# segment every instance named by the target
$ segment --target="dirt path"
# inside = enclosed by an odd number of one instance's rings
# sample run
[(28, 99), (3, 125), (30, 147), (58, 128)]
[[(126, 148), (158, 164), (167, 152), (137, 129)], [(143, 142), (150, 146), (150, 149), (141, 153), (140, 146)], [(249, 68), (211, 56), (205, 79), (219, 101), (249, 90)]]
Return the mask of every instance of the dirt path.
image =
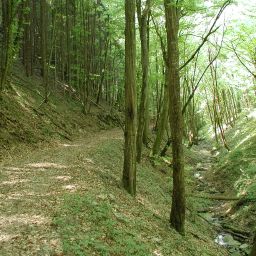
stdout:
[(96, 178), (97, 163), (94, 163), (90, 158), (90, 154), (94, 148), (98, 146), (108, 139), (122, 139), (122, 135), (121, 131), (114, 129), (115, 130), (105, 131), (95, 134), (88, 138), (81, 139), (72, 143), (62, 143), (53, 148), (47, 148), (28, 153), (26, 156), (17, 156), (0, 164), (0, 256), (11, 255), (11, 256), (22, 255), (62, 255), (61, 243), (52, 221), (54, 214), (58, 209), (64, 194), (69, 193), (79, 193), (97, 187)]

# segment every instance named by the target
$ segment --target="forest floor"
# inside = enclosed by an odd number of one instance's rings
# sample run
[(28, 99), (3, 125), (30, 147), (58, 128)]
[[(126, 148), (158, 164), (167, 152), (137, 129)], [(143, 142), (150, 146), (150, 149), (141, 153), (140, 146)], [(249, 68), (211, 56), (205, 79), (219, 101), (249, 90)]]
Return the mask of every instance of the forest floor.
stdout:
[(121, 139), (120, 131), (112, 130), (111, 131), (101, 132), (84, 139), (69, 144), (65, 143), (52, 147), (29, 152), (21, 157), (16, 156), (1, 163), (1, 182), (0, 186), (1, 192), (0, 239), (0, 255), (50, 255), (54, 251), (57, 255), (61, 255), (62, 247), (59, 235), (52, 221), (54, 215), (60, 207), (62, 203), (64, 194), (73, 193), (79, 194), (84, 193), (89, 190), (97, 190), (100, 183), (97, 178), (96, 169), (97, 167), (89, 155), (92, 149), (100, 145), (108, 138)]
[[(43, 91), (40, 77), (26, 78), (19, 67), (14, 70), (10, 86), (0, 103), (0, 256), (69, 255), (89, 256), (93, 255), (106, 256), (144, 256), (153, 255), (157, 256), (174, 255), (192, 256), (247, 255), (249, 241), (235, 242), (232, 235), (227, 241), (219, 235), (230, 234), (223, 227), (223, 215), (226, 225), (249, 229), (255, 226), (256, 205), (248, 201), (242, 201), (242, 205), (237, 205), (235, 201), (211, 200), (213, 196), (231, 197), (240, 196), (256, 197), (256, 177), (255, 172), (256, 146), (255, 119), (248, 115), (241, 118), (235, 127), (227, 131), (227, 139), (232, 151), (227, 153), (224, 149), (212, 151), (214, 142), (206, 140), (190, 149), (185, 148), (187, 208), (186, 219), (186, 236), (182, 237), (169, 227), (169, 217), (171, 202), (172, 183), (171, 158), (151, 159), (149, 149), (145, 149), (142, 163), (138, 165), (137, 192), (136, 198), (130, 197), (123, 189), (120, 182), (123, 162), (123, 135), (121, 130), (113, 127), (118, 125), (112, 118), (111, 109), (104, 104), (103, 108), (93, 105), (91, 113), (81, 114), (81, 103), (70, 96), (65, 97), (62, 85), (51, 95), (49, 104), (42, 104)], [(225, 246), (220, 246), (214, 241), (218, 236), (219, 242), (225, 240)]]
[[(122, 188), (120, 181), (122, 166), (122, 156), (123, 134), (118, 128), (111, 130), (98, 132), (88, 137), (81, 138), (71, 143), (65, 143), (61, 142), (53, 147), (49, 147), (28, 151), (24, 154), (16, 155), (3, 161), (0, 166), (1, 172), (0, 194), (1, 198), (0, 215), (0, 255), (4, 256), (27, 255), (136, 255), (140, 256), (155, 255), (213, 255), (228, 255), (226, 249), (217, 245), (214, 241), (216, 233), (205, 218), (200, 217), (195, 210), (209, 204), (204, 199), (189, 197), (186, 227), (187, 233), (185, 239), (169, 227), (168, 220), (170, 207), (172, 182), (171, 173), (167, 165), (160, 165), (153, 168), (148, 158), (144, 160), (138, 167), (138, 194), (135, 199), (129, 196)], [(204, 146), (194, 150), (194, 154), (189, 154), (186, 160), (190, 164), (186, 171), (188, 189), (188, 193), (193, 195), (200, 190), (196, 175), (195, 163), (200, 167), (199, 161), (205, 166), (211, 164), (211, 156)]]

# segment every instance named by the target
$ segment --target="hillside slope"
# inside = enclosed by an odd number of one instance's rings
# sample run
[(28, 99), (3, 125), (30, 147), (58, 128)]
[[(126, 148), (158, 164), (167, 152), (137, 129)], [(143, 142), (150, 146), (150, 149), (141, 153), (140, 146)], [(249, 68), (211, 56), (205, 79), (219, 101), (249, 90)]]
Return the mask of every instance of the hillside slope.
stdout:
[(229, 225), (238, 228), (236, 229), (246, 230), (249, 232), (253, 232), (256, 228), (256, 150), (256, 108), (247, 113), (247, 115), (243, 114), (237, 121), (236, 125), (227, 131), (226, 136), (230, 148), (230, 152), (224, 149), (220, 150), (217, 157), (217, 163), (215, 166), (215, 171), (207, 178), (217, 189), (228, 196), (236, 196), (242, 198), (236, 202), (227, 202), (222, 205), (221, 214), (226, 217), (225, 220)]
[[(9, 80), (10, 85), (4, 93), (0, 103), (0, 152), (1, 158), (11, 156), (13, 150), (19, 150), (20, 146), (25, 146), (29, 147), (33, 146), (37, 146), (44, 142), (52, 143), (59, 140), (66, 140), (70, 141), (76, 137), (100, 130), (110, 126), (99, 119), (102, 114), (103, 110), (92, 105), (90, 114), (85, 115), (81, 112), (82, 107), (78, 100), (74, 100), (70, 95), (65, 95), (65, 86), (60, 84), (54, 88), (53, 82), (50, 82), (50, 87), (52, 91), (49, 97), (49, 102), (46, 104), (43, 103), (43, 92), (42, 81), (40, 77), (35, 76), (27, 78), (21, 65), (16, 64), (12, 76)], [(108, 111), (108, 106), (103, 107)]]
[[(28, 151), (26, 155), (16, 156), (12, 159), (7, 159), (0, 164), (1, 172), (1, 198), (2, 202), (0, 210), (1, 221), (0, 254), (8, 256), (19, 255), (93, 255), (126, 256), (171, 255), (194, 256), (202, 255), (209, 256), (228, 255), (225, 249), (217, 246), (214, 242), (215, 233), (210, 225), (193, 211), (194, 199), (189, 197), (186, 226), (186, 237), (182, 236), (169, 227), (168, 223), (171, 201), (172, 179), (170, 169), (166, 165), (167, 174), (154, 169), (146, 157), (138, 167), (138, 193), (136, 198), (131, 197), (122, 188), (120, 181), (123, 159), (123, 135), (119, 128), (107, 131), (102, 131), (93, 135), (81, 138), (69, 143), (60, 143), (54, 147)], [(188, 190), (192, 191), (195, 185), (192, 171), (189, 167), (186, 171)]]

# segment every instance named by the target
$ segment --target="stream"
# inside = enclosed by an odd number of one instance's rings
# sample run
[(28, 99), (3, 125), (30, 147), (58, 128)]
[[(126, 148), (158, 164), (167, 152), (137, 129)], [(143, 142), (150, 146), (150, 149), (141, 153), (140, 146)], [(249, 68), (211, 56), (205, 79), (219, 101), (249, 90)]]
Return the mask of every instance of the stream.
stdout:
[[(218, 217), (218, 213), (207, 210), (207, 211), (198, 213), (202, 218), (215, 227), (217, 234), (213, 239), (216, 244), (227, 249), (231, 256), (241, 256), (239, 255), (245, 256), (249, 255), (250, 251), (250, 247), (248, 243), (247, 239), (239, 239), (233, 234), (228, 232), (224, 225), (226, 220), (222, 217)], [(204, 150), (204, 154), (207, 153), (206, 156), (205, 161), (197, 164), (196, 169), (193, 175), (197, 183), (197, 190), (201, 192), (204, 191), (210, 194), (219, 194), (221, 193), (211, 186), (204, 178), (204, 174), (212, 169), (213, 162), (216, 158), (211, 153)], [(216, 204), (213, 208), (219, 207), (224, 203), (220, 203), (218, 200)]]

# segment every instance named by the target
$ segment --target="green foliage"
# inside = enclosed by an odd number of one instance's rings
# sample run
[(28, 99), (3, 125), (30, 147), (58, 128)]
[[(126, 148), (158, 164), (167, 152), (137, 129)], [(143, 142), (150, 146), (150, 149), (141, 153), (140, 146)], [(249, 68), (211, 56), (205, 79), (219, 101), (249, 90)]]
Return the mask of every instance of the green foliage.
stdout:
[(93, 197), (86, 195), (66, 195), (64, 202), (63, 209), (55, 219), (54, 222), (60, 230), (63, 241), (64, 254), (73, 255), (89, 255), (96, 252), (100, 255), (128, 255), (140, 255), (142, 256), (150, 254), (148, 245), (144, 243), (136, 234), (130, 232), (128, 228), (124, 225), (122, 225), (124, 221), (131, 221), (130, 219), (126, 220), (127, 217), (123, 217), (122, 214), (117, 214), (114, 210), (109, 202), (95, 200)]

